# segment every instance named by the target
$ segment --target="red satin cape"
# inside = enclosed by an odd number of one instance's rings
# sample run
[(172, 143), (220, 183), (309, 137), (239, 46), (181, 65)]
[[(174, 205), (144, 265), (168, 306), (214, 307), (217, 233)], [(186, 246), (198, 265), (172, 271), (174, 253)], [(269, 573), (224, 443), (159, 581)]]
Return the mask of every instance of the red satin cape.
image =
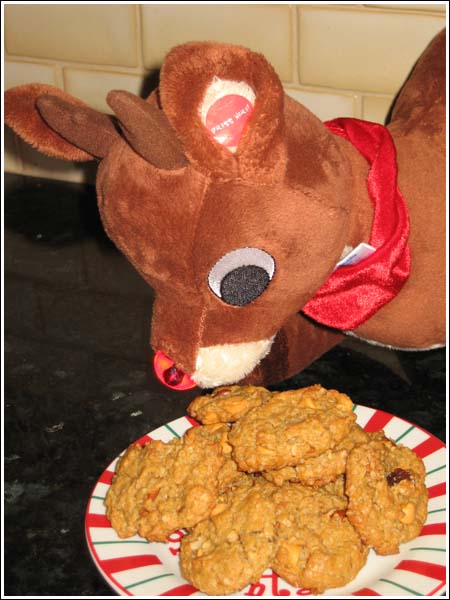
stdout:
[(393, 140), (387, 128), (381, 125), (351, 118), (339, 118), (324, 123), (331, 132), (348, 140), (363, 155), (370, 165), (367, 181), (367, 189), (374, 208), (374, 216), (369, 243), (377, 249), (373, 254), (357, 264), (338, 268), (325, 282), (310, 301), (301, 309), (305, 314), (320, 323), (341, 330), (350, 330), (358, 327), (398, 294), (410, 274), (410, 254), (408, 245), (409, 227), (408, 211), (404, 199), (397, 186), (397, 169), (396, 152)]

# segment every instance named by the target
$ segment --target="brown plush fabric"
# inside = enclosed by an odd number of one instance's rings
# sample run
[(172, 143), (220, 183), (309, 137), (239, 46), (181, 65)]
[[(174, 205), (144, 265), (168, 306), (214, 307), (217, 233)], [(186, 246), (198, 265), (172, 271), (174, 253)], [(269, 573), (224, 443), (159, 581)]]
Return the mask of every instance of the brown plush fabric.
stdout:
[(163, 112), (155, 105), (141, 99), (128, 92), (122, 91), (111, 91), (107, 97), (107, 101), (119, 119), (121, 128), (130, 145), (144, 158), (156, 167), (166, 169), (174, 169), (183, 167), (187, 165), (187, 161), (180, 143)]
[[(231, 183), (211, 183), (206, 191), (196, 230), (210, 233), (202, 237), (202, 242), (193, 248), (192, 258), (197, 286), (209, 304), (203, 327), (203, 345), (218, 344), (224, 339), (234, 343), (250, 341), (270, 337), (280, 329), (286, 319), (307, 301), (330, 273), (342, 250), (341, 240), (345, 238), (348, 212), (338, 206), (330, 206), (321, 198), (295, 191), (279, 186), (259, 186)], [(262, 249), (275, 258), (275, 277), (262, 295), (245, 307), (227, 306), (208, 290), (207, 277), (212, 265), (229, 250), (252, 246)], [(224, 331), (225, 322), (229, 329)]]
[(96, 111), (87, 106), (75, 107), (73, 103), (51, 95), (39, 96), (36, 102), (37, 109), (48, 125), (65, 139), (77, 147), (86, 150), (94, 157), (103, 158), (118, 137), (117, 133), (111, 118)]
[[(249, 51), (244, 48), (207, 42), (193, 42), (174, 48), (167, 56), (161, 72), (160, 96), (162, 107), (180, 138), (192, 165), (202, 172), (220, 180), (228, 180), (237, 176), (260, 184), (280, 181), (283, 177), (286, 161), (286, 151), (283, 139), (284, 121), (283, 109), (284, 93), (279, 78), (263, 56)], [(246, 82), (256, 91), (256, 100), (249, 126), (243, 134), (236, 155), (231, 154), (227, 149), (216, 142), (201, 122), (198, 109), (207, 88), (214, 77)]]
[(84, 103), (53, 86), (41, 84), (30, 84), (10, 89), (6, 92), (4, 104), (5, 108), (5, 123), (27, 142), (41, 152), (50, 156), (71, 161), (88, 161), (94, 159), (93, 155), (73, 145), (49, 127), (38, 110), (36, 104), (36, 99), (49, 95), (66, 100), (72, 107), (86, 107)]
[[(70, 160), (88, 160), (95, 156), (103, 157), (98, 173), (97, 190), (100, 210), (107, 233), (156, 292), (152, 326), (152, 345), (164, 351), (186, 372), (193, 373), (199, 347), (257, 341), (276, 336), (272, 352), (247, 380), (269, 383), (295, 373), (339, 341), (341, 333), (320, 326), (297, 314), (332, 272), (345, 246), (369, 240), (374, 210), (366, 186), (368, 163), (347, 140), (333, 135), (310, 111), (284, 95), (279, 79), (265, 58), (244, 48), (209, 42), (194, 42), (177, 47), (170, 52), (162, 69), (158, 103), (155, 95), (144, 101), (124, 92), (112, 92), (107, 99), (118, 117), (123, 137), (111, 129), (109, 120), (59, 90), (35, 84), (7, 91), (5, 103), (6, 122), (26, 140), (44, 152)], [(412, 273), (399, 295), (359, 328), (356, 334), (379, 343), (410, 348), (424, 348), (445, 342), (445, 39), (442, 33), (429, 47), (400, 95), (389, 126), (398, 151), (399, 185), (410, 210)], [(234, 154), (216, 142), (203, 125), (197, 110), (213, 77), (247, 82), (256, 93), (255, 108)], [(208, 274), (217, 261), (232, 250), (254, 246), (274, 257), (275, 273), (265, 292), (246, 306), (233, 306), (218, 298), (208, 286)]]
[(324, 327), (320, 327), (300, 313), (296, 313), (287, 320), (277, 334), (270, 352), (259, 364), (249, 376), (242, 383), (254, 385), (270, 385), (275, 384), (294, 375), (312, 363), (333, 346), (338, 344), (344, 337), (343, 333)]
[(432, 135), (439, 135), (445, 127), (446, 109), (445, 100), (445, 84), (446, 30), (442, 30), (433, 40), (417, 62), (411, 74), (396, 101), (392, 113), (390, 129), (399, 133), (408, 134), (417, 129)]
[(434, 345), (446, 343), (446, 267), (445, 250), (446, 228), (446, 129), (445, 85), (446, 73), (446, 31), (437, 35), (421, 57), (396, 102), (389, 127), (396, 146), (399, 172), (398, 183), (408, 205), (410, 224), (411, 274), (400, 294), (359, 328), (357, 333), (363, 337), (401, 348), (427, 348)]

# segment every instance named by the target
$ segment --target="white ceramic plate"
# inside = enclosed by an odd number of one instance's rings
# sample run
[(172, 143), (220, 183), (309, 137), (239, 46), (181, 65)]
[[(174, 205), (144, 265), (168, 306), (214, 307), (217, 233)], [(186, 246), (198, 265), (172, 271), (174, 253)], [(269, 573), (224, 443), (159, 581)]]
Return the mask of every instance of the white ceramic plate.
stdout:
[[(444, 594), (446, 577), (446, 495), (446, 449), (442, 442), (424, 430), (388, 413), (359, 405), (355, 409), (358, 424), (368, 431), (383, 429), (388, 437), (414, 450), (424, 460), (429, 500), (427, 521), (419, 537), (401, 546), (400, 553), (392, 556), (378, 556), (371, 550), (367, 563), (354, 580), (345, 586), (326, 591), (323, 596), (435, 596)], [(103, 501), (111, 482), (118, 456), (102, 474), (93, 490), (86, 512), (85, 527), (88, 546), (94, 562), (107, 583), (121, 596), (206, 596), (181, 577), (178, 561), (179, 543), (183, 535), (181, 531), (173, 534), (167, 543), (150, 543), (138, 536), (121, 540), (115, 533), (106, 517)], [(250, 585), (234, 596), (306, 596), (312, 593), (306, 589), (295, 589), (268, 569), (257, 584)], [(195, 422), (186, 417), (182, 417), (151, 432), (137, 442), (144, 443), (152, 439), (167, 442), (175, 437), (181, 437)]]

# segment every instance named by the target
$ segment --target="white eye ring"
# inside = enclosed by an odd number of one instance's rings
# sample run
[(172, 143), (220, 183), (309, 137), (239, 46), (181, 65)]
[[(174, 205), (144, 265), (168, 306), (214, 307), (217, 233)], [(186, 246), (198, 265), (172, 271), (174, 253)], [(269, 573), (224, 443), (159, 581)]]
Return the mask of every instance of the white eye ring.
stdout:
[(240, 267), (253, 266), (263, 269), (267, 274), (270, 281), (273, 277), (275, 270), (275, 262), (272, 256), (263, 250), (253, 247), (244, 247), (229, 252), (219, 259), (210, 272), (208, 276), (208, 283), (211, 290), (220, 298), (222, 297), (221, 290), (221, 284), (224, 277), (232, 271)]

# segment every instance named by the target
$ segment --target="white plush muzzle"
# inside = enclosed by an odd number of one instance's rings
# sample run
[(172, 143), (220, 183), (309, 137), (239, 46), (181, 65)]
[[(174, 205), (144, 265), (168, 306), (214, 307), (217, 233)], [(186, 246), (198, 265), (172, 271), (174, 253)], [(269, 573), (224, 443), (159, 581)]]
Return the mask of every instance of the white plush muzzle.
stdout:
[(250, 373), (256, 366), (269, 352), (273, 342), (274, 337), (253, 342), (233, 344), (218, 345), (200, 348), (197, 356), (195, 372), (191, 376), (198, 386), (204, 388), (214, 387), (236, 383)]

